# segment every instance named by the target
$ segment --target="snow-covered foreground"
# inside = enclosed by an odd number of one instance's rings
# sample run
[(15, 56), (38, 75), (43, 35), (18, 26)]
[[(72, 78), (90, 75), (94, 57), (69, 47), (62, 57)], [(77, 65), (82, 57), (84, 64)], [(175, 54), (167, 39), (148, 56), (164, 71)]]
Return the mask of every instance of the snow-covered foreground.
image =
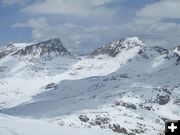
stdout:
[[(112, 134), (109, 130), (91, 129), (82, 129), (74, 128), (68, 129), (70, 128), (65, 128), (50, 124), (51, 123), (44, 122), (37, 120), (29, 119), (25, 119), (9, 116), (0, 114), (0, 135), (107, 135)], [(113, 134), (115, 135), (115, 133)]]

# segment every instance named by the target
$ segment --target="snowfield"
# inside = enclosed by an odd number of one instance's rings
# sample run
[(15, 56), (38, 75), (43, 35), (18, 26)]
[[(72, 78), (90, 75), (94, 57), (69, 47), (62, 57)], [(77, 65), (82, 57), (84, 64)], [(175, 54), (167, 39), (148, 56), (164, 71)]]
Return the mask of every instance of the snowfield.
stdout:
[(85, 135), (83, 134), (90, 135), (107, 135), (111, 134), (111, 132), (107, 130), (93, 129), (77, 129), (61, 128), (56, 125), (49, 124), (49, 123), (36, 120), (30, 119), (25, 119), (9, 116), (0, 114), (0, 134), (3, 135), (77, 135), (75, 134), (81, 135)]
[(101, 135), (118, 134), (125, 134), (134, 135), (138, 134), (147, 135), (160, 135), (164, 134), (164, 122), (168, 119), (174, 120), (179, 119), (180, 115), (180, 57), (176, 50), (169, 50), (156, 46), (147, 46), (140, 41), (137, 37), (131, 37), (118, 40), (99, 48), (87, 56), (81, 57), (76, 57), (69, 53), (62, 45), (59, 39), (54, 39), (39, 43), (27, 46), (23, 44), (6, 47), (0, 50), (0, 108), (1, 112), (0, 119), (0, 134), (7, 135), (23, 135), (50, 134), (54, 135), (89, 134)]

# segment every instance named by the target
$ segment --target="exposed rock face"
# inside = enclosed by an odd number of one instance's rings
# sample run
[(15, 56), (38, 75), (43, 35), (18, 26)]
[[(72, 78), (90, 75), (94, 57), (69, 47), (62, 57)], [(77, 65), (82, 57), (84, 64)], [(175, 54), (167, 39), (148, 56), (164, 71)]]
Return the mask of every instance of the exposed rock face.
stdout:
[(79, 118), (82, 122), (88, 122), (89, 120), (89, 118), (85, 115), (80, 115)]
[(167, 56), (171, 57), (171, 53), (170, 55), (171, 51), (170, 53), (167, 49), (157, 46), (144, 46), (144, 47), (140, 49), (138, 53), (142, 58), (147, 59), (153, 58), (157, 56), (162, 55), (163, 56), (164, 54), (164, 57), (169, 57)]
[(95, 124), (98, 125), (108, 124), (109, 122), (109, 118), (105, 117), (97, 117), (95, 120)]
[(53, 89), (57, 88), (57, 85), (55, 83), (51, 83), (47, 85), (46, 85), (45, 89)]
[(9, 45), (5, 47), (0, 49), (0, 59), (16, 51), (17, 51), (18, 48), (16, 47), (12, 44)]
[(113, 124), (112, 126), (112, 130), (115, 132), (120, 133), (127, 134), (127, 130), (126, 129), (122, 127), (121, 129), (121, 126), (118, 124)]
[[(54, 39), (50, 39), (50, 40), (37, 43), (33, 44), (20, 43), (20, 45), (12, 44), (9, 45), (0, 49), (0, 59), (8, 55), (13, 56), (30, 56), (30, 58), (37, 57), (35, 58), (46, 56), (60, 56), (58, 55), (65, 56), (73, 56), (62, 44), (60, 40), (61, 39), (55, 38)], [(24, 45), (21, 45), (22, 44)]]
[(157, 103), (161, 105), (164, 105), (168, 103), (170, 99), (170, 96), (168, 95), (158, 95), (157, 98)]
[(156, 46), (145, 46), (141, 48), (140, 48), (138, 52), (138, 55), (142, 58), (146, 60), (152, 59), (152, 60), (158, 57), (160, 57), (164, 59), (165, 60), (169, 60), (167, 61), (173, 60), (173, 61), (175, 65), (179, 65), (180, 61), (180, 57), (176, 52), (172, 51), (169, 50), (162, 47)]
[(136, 37), (133, 37), (129, 38), (123, 38), (115, 42), (113, 42), (102, 47), (97, 49), (93, 52), (92, 53), (91, 55), (94, 56), (102, 54), (110, 55), (108, 56), (114, 57), (118, 54), (123, 50), (127, 50), (137, 46), (144, 46), (144, 44)]
[(180, 56), (179, 56), (176, 62), (177, 62), (178, 65), (180, 62)]
[(167, 49), (157, 46), (152, 47), (153, 49), (161, 54), (162, 54), (168, 51)]
[(45, 41), (35, 44), (31, 45), (19, 50), (15, 53), (12, 55), (21, 55), (19, 56), (31, 55), (35, 56), (36, 55), (41, 56), (45, 54), (46, 54), (50, 55), (52, 52), (56, 54), (57, 55), (71, 55), (70, 52), (68, 52), (66, 48), (65, 49), (60, 40), (61, 39), (56, 38), (54, 39), (50, 39), (52, 40)]
[(136, 110), (136, 105), (135, 105), (131, 103), (126, 103), (122, 101), (115, 101), (114, 104), (114, 106), (123, 106), (128, 109), (130, 109), (128, 108)]

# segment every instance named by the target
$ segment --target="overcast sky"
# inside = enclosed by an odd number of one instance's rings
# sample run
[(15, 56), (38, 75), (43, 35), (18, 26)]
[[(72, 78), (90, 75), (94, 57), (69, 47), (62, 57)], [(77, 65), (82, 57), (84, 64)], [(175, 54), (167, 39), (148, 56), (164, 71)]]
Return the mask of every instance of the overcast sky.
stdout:
[(0, 44), (2, 45), (14, 42), (26, 42), (39, 41), (56, 37), (60, 38), (65, 47), (75, 52), (83, 51), (84, 52), (90, 51), (107, 43), (128, 36), (137, 36), (149, 45), (160, 45), (168, 48), (172, 48), (180, 43), (180, 0), (0, 0)]

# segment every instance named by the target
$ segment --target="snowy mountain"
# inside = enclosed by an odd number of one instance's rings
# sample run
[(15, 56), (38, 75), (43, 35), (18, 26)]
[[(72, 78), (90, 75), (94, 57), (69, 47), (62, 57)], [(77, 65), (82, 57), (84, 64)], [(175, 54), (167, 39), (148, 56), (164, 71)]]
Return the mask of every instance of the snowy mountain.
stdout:
[(55, 38), (56, 39), (53, 39), (46, 41), (35, 44), (30, 45), (18, 50), (18, 51), (11, 55), (25, 56), (30, 55), (34, 57), (42, 57), (44, 55), (49, 55), (47, 56), (56, 55), (71, 55), (72, 57), (72, 54), (65, 49), (60, 40)]
[(26, 56), (30, 55), (32, 57), (42, 57), (44, 55), (50, 56), (53, 55), (57, 56), (58, 55), (67, 55), (72, 56), (72, 54), (66, 50), (62, 44), (60, 40), (61, 39), (56, 38), (55, 39), (47, 40), (49, 41), (44, 41), (39, 43), (31, 44), (25, 44), (19, 43), (21, 44), (15, 43), (17, 44), (11, 44), (6, 47), (2, 48), (0, 51), (0, 58), (2, 58), (8, 55), (15, 56)]
[[(76, 59), (71, 53), (66, 50), (62, 44), (60, 40), (55, 38), (50, 40), (38, 43), (32, 44), (25, 44), (27, 43), (22, 44), (16, 43), (18, 44), (12, 44), (8, 46), (1, 49), (0, 50), (0, 68), (1, 74), (8, 76), (11, 75), (11, 76), (15, 76), (21, 74), (24, 70), (28, 75), (34, 76), (34, 74), (38, 75), (39, 72), (46, 72), (46, 74), (51, 74), (51, 72), (55, 73), (61, 71), (66, 70), (67, 67)], [(58, 69), (62, 67), (64, 67), (60, 70)]]
[(126, 50), (133, 49), (131, 48), (138, 47), (143, 47), (144, 45), (139, 39), (138, 37), (132, 37), (130, 38), (123, 38), (114, 42), (108, 44), (102, 47), (97, 49), (93, 52), (92, 53), (91, 55), (93, 55), (106, 54), (110, 56), (114, 57), (120, 53), (121, 51)]
[[(125, 134), (134, 135), (138, 134), (147, 135), (157, 135), (164, 134), (164, 121), (168, 119), (178, 119), (180, 116), (180, 57), (176, 52), (157, 46), (146, 46), (136, 37), (122, 39), (111, 43), (97, 49), (88, 56), (82, 57), (78, 59), (74, 57), (65, 49), (57, 49), (46, 44), (47, 49), (41, 49), (43, 45), (35, 44), (38, 46), (30, 45), (27, 50), (22, 46), (14, 51), (9, 51), (0, 60), (0, 99), (1, 113), (7, 114), (0, 116), (0, 121), (3, 121), (4, 117), (8, 117), (7, 119), (16, 119), (16, 121), (27, 121), (19, 117), (25, 117), (39, 120), (54, 124), (60, 128), (68, 128), (79, 129), (77, 135), (81, 128), (83, 133), (88, 131), (83, 131), (85, 128), (94, 134)], [(0, 123), (0, 131), (5, 132), (9, 130), (3, 129), (4, 125)], [(14, 131), (17, 130), (6, 124), (7, 127)], [(34, 55), (39, 57), (31, 59)], [(46, 56), (51, 57), (51, 59), (46, 59)], [(104, 133), (99, 133), (101, 128)], [(58, 40), (58, 46), (62, 45)], [(53, 42), (49, 39), (48, 44)], [(65, 131), (67, 135), (72, 134)], [(62, 54), (59, 50), (64, 50)], [(12, 115), (16, 117), (7, 116)]]
[(3, 103), (0, 108), (5, 106), (8, 107), (16, 105), (30, 99), (34, 95), (40, 92), (40, 88), (48, 84), (51, 80), (51, 76), (54, 76), (68, 70), (72, 64), (76, 62), (78, 59), (74, 57), (71, 53), (66, 50), (59, 39), (52, 39), (47, 41), (34, 44), (13, 44), (8, 46), (1, 49), (1, 54), (6, 54), (0, 60), (0, 80), (1, 100), (0, 102)]
[(176, 47), (175, 46), (174, 50), (176, 53), (180, 55), (180, 45)]

